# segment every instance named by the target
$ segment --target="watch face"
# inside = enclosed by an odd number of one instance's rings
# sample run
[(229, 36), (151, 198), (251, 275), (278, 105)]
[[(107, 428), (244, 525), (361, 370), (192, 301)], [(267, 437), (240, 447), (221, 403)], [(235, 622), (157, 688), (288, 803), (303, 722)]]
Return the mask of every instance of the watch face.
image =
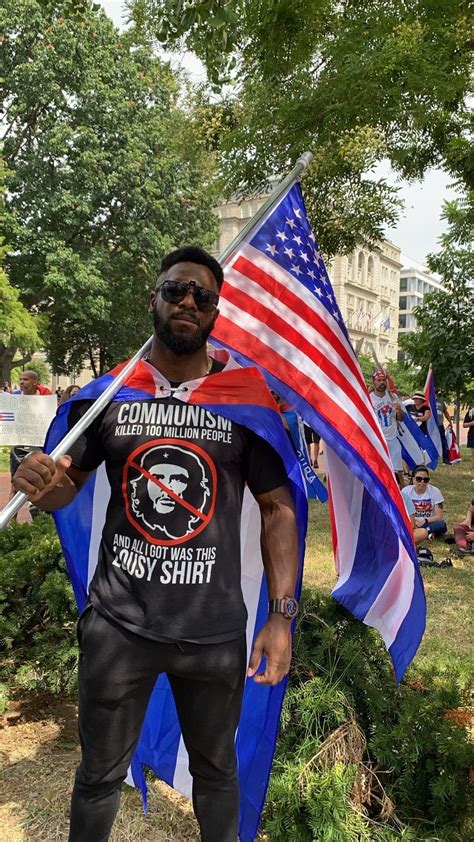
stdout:
[(292, 598), (287, 598), (284, 605), (286, 615), (292, 618), (292, 617), (296, 616), (298, 609), (298, 604), (296, 600)]

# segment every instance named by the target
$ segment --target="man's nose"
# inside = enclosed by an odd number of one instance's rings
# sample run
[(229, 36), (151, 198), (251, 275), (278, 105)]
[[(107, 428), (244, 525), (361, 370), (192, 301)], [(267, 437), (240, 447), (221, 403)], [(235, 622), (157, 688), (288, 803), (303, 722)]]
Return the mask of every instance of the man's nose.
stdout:
[(187, 307), (191, 307), (197, 310), (197, 307), (194, 295), (194, 291), (193, 288), (189, 288), (185, 296), (180, 303), (185, 305)]

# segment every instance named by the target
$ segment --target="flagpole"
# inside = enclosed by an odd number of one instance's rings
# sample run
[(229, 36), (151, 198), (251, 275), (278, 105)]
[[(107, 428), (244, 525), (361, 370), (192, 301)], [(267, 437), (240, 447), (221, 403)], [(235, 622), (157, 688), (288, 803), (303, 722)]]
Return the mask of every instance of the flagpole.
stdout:
[[(151, 336), (91, 406), (82, 417), (51, 452), (51, 457), (56, 460), (67, 453), (69, 449), (108, 404), (133, 370), (140, 359), (144, 357), (151, 347), (153, 336)], [(222, 253), (218, 259), (221, 264), (225, 263), (248, 233), (260, 220), (285, 190), (291, 186), (308, 168), (313, 159), (312, 153), (308, 151), (300, 156), (291, 172), (285, 177), (271, 193), (268, 198)], [(0, 513), (0, 529), (3, 529), (29, 499), (25, 492), (17, 492)]]

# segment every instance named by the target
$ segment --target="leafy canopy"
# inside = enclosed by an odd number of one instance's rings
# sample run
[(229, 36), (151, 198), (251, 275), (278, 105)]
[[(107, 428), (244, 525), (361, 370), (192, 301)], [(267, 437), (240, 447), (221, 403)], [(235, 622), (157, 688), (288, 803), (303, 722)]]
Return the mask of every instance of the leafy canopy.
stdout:
[(135, 44), (131, 35), (120, 35), (102, 10), (86, 1), (75, 14), (70, 3), (29, 0), (7, 0), (0, 14), (4, 38), (5, 114), (4, 151), (8, 169), (9, 253), (6, 263), (12, 283), (20, 292), (22, 302), (48, 317), (45, 341), (49, 360), (58, 373), (80, 368), (87, 358), (97, 375), (138, 347), (150, 332), (147, 316), (148, 298), (162, 256), (172, 248), (194, 241), (208, 247), (215, 237), (216, 219), (212, 213), (213, 197), (209, 189), (211, 167), (203, 145), (195, 142), (193, 103), (167, 64), (160, 61), (148, 47)]
[(264, 186), (272, 175), (286, 172), (303, 151), (310, 149), (316, 157), (305, 187), (308, 208), (326, 254), (353, 247), (358, 241), (380, 237), (384, 223), (392, 224), (398, 212), (395, 190), (369, 173), (377, 162), (387, 157), (400, 175), (408, 179), (419, 177), (431, 166), (444, 166), (455, 178), (471, 184), (474, 178), (469, 150), (467, 96), (469, 90), (471, 37), (466, 0), (372, 0), (341, 2), (330, 0), (133, 0), (128, 5), (136, 25), (148, 38), (156, 38), (169, 49), (191, 49), (205, 63), (212, 88), (220, 94), (220, 103), (208, 95), (208, 119), (213, 125), (213, 139), (222, 153), (222, 178), (228, 192), (248, 193)]
[(443, 280), (444, 289), (425, 296), (424, 303), (413, 310), (419, 329), (400, 338), (400, 343), (412, 363), (418, 365), (425, 371), (432, 362), (437, 385), (447, 394), (455, 395), (461, 402), (470, 403), (474, 400), (474, 332), (472, 328), (474, 312), (474, 252), (471, 235), (472, 229), (473, 207), (472, 196), (444, 204), (443, 218), (448, 222), (447, 232), (440, 237), (440, 252), (429, 256), (428, 261), (431, 270), (440, 274)]

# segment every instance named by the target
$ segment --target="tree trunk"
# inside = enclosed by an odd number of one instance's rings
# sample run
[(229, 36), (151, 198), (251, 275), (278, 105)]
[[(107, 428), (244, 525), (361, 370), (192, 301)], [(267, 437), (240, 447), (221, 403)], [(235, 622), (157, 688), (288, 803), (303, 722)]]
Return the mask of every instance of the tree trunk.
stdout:
[(5, 381), (11, 382), (11, 373), (12, 369), (29, 362), (32, 358), (32, 354), (25, 354), (21, 359), (17, 360), (13, 359), (17, 351), (17, 347), (8, 347), (0, 342), (0, 387), (2, 388)]

